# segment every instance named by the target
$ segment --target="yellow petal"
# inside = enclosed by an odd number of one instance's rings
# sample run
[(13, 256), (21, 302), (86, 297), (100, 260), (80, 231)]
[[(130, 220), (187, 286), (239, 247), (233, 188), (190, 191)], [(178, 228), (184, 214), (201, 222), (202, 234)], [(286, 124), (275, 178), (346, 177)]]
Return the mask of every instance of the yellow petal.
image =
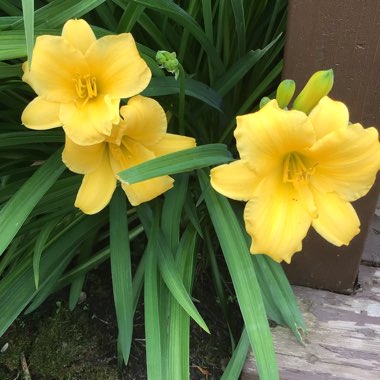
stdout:
[(323, 97), (320, 101), (316, 107), (312, 111), (309, 116), (315, 130), (317, 139), (318, 140), (329, 133), (334, 131), (340, 128), (347, 126), (349, 121), (349, 113), (347, 107), (341, 102), (335, 101), (328, 97)]
[(106, 137), (111, 135), (112, 125), (118, 118), (118, 107), (119, 101), (114, 99), (110, 99), (109, 96), (97, 96), (96, 98), (89, 100), (85, 106), (78, 107), (73, 104), (62, 104), (60, 111), (60, 118), (63, 124), (63, 128), (70, 138), (71, 140), (80, 145), (92, 145), (104, 141)]
[(62, 124), (59, 119), (60, 104), (52, 102), (47, 101), (40, 97), (36, 97), (33, 101), (30, 102), (24, 110), (21, 117), (22, 123), (28, 128), (38, 130), (44, 130), (53, 128), (61, 126)]
[(153, 151), (157, 157), (174, 152), (178, 151), (192, 148), (196, 146), (196, 142), (194, 138), (173, 134), (166, 133), (162, 139), (156, 144), (152, 146), (149, 146), (149, 149)]
[(252, 238), (251, 252), (267, 254), (273, 259), (278, 262), (284, 260), (289, 263), (293, 254), (302, 249), (302, 240), (306, 235), (311, 223), (311, 217), (304, 207), (298, 196), (297, 192), (291, 184), (282, 182), (281, 172), (277, 171), (264, 179), (258, 187), (253, 199), (248, 202), (245, 209), (244, 216), (247, 231)]
[(115, 174), (121, 171), (146, 161), (148, 161), (156, 157), (154, 153), (141, 144), (132, 140), (128, 140), (124, 139), (122, 145), (118, 146), (114, 144), (109, 144), (110, 153), (111, 157), (111, 164)]
[(257, 176), (248, 166), (243, 160), (239, 160), (229, 164), (221, 165), (216, 167), (211, 170), (211, 184), (214, 189), (225, 196), (237, 200), (247, 201), (253, 198), (257, 186), (260, 180)]
[(361, 197), (367, 193), (373, 184), (378, 170), (380, 167), (380, 145), (378, 141), (378, 131), (374, 128), (369, 128), (365, 129), (359, 124), (354, 124), (347, 127), (339, 129), (327, 135), (316, 143), (310, 150), (309, 154), (317, 163), (315, 168), (315, 172), (311, 177), (311, 183), (320, 191), (324, 193), (335, 192), (343, 199), (347, 201), (352, 201)]
[[(116, 174), (123, 170), (127, 169), (141, 163), (155, 158), (155, 154), (137, 142), (124, 140), (122, 145), (120, 147), (113, 144), (109, 144), (111, 156), (111, 163), (114, 173)], [(153, 199), (168, 190), (173, 186), (173, 179), (167, 175), (136, 183), (131, 185), (123, 183), (122, 186), (131, 204), (135, 206), (139, 204)]]
[(96, 40), (96, 38), (90, 26), (85, 20), (81, 19), (71, 19), (66, 22), (63, 28), (62, 32), (62, 36), (74, 47), (79, 50), (84, 54), (85, 54), (88, 49)]
[(110, 165), (107, 149), (104, 149), (103, 156), (97, 169), (94, 171), (84, 176), (81, 186), (76, 197), (75, 206), (81, 209), (86, 214), (94, 214), (102, 210), (110, 201), (113, 193), (116, 187), (116, 179)]
[(138, 94), (146, 88), (151, 78), (151, 72), (146, 63), (140, 56), (133, 38), (130, 33), (123, 33), (123, 34), (111, 36), (106, 36), (96, 41), (86, 53), (86, 57), (91, 69), (91, 73), (96, 77), (99, 90), (101, 93), (110, 95), (117, 98), (128, 98)]
[(67, 103), (73, 102), (77, 97), (73, 79), (77, 73), (84, 75), (88, 73), (88, 68), (83, 54), (78, 50), (74, 48), (62, 37), (45, 35), (37, 38), (33, 53), (33, 58), (30, 72), (24, 74), (23, 79), (29, 83), (38, 95), (43, 97), (47, 101)]
[(147, 146), (155, 144), (164, 137), (167, 127), (167, 122), (165, 113), (159, 103), (153, 99), (141, 96), (135, 96), (129, 100), (126, 106), (121, 107), (120, 112), (122, 119), (120, 123), (122, 134)]
[(352, 238), (360, 232), (360, 222), (354, 209), (350, 203), (342, 200), (339, 196), (333, 193), (324, 194), (314, 189), (314, 198), (317, 206), (319, 217), (313, 220), (312, 225), (317, 232), (325, 239), (336, 246), (348, 245)]
[(269, 172), (278, 165), (286, 153), (295, 151), (301, 152), (312, 145), (315, 140), (315, 134), (312, 126), (306, 115), (302, 112), (298, 111), (287, 111), (279, 108), (276, 101), (273, 100), (268, 103), (258, 112), (237, 117), (237, 127), (234, 134), (237, 141), (237, 146), (241, 159), (245, 160), (261, 175)]
[(103, 157), (105, 147), (106, 143), (100, 143), (88, 146), (78, 145), (74, 143), (66, 134), (65, 147), (62, 154), (62, 160), (67, 167), (72, 171), (79, 174), (86, 174), (95, 171), (98, 167)]
[(174, 180), (168, 176), (162, 176), (147, 180), (138, 183), (129, 185), (123, 183), (122, 187), (126, 194), (131, 205), (135, 206), (153, 199), (167, 191), (173, 187)]

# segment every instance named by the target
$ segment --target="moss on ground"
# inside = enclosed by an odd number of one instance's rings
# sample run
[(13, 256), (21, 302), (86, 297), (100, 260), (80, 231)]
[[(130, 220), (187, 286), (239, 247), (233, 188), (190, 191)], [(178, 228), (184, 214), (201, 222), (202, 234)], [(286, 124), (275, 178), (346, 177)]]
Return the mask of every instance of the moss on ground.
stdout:
[(72, 313), (64, 307), (59, 305), (56, 309), (52, 311), (49, 318), (39, 319), (37, 313), (17, 320), (1, 340), (0, 345), (8, 343), (9, 347), (5, 352), (0, 354), (0, 380), (12, 380), (20, 374), (19, 379), (22, 379), (21, 361), (20, 356), (24, 354), (32, 379), (51, 380), (116, 380), (120, 378), (117, 369), (115, 358), (108, 355), (111, 345), (114, 351), (115, 343), (112, 336), (104, 329), (98, 329), (98, 322), (92, 319), (86, 307), (79, 307)]
[[(24, 354), (32, 380), (146, 380), (144, 315), (143, 304), (139, 304), (134, 317), (134, 332), (130, 360), (120, 376), (117, 368), (116, 347), (117, 328), (112, 293), (111, 274), (107, 263), (97, 271), (88, 275), (85, 290), (88, 296), (84, 303), (78, 305), (74, 311), (70, 312), (64, 303), (56, 303), (57, 299), (69, 299), (67, 290), (54, 294), (38, 309), (29, 315), (23, 315), (16, 320), (0, 340), (0, 350), (7, 342), (9, 346), (6, 351), (0, 354), (0, 380), (31, 380), (23, 377), (20, 356)], [(207, 334), (192, 321), (191, 326), (191, 338), (190, 371), (192, 380), (215, 380), (221, 378), (222, 370), (230, 356), (230, 342), (227, 327), (216, 302), (211, 302), (216, 296), (209, 276), (201, 276), (197, 281), (193, 296), (200, 301), (197, 306), (213, 334)], [(235, 303), (232, 308), (234, 313), (231, 319), (236, 325), (234, 329), (237, 333), (241, 331), (241, 318)]]

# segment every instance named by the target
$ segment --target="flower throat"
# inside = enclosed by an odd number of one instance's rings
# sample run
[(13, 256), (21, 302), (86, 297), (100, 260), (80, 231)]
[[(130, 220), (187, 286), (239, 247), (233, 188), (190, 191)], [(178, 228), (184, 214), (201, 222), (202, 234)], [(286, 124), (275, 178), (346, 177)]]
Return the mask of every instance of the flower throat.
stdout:
[(286, 183), (307, 183), (311, 176), (315, 171), (315, 165), (309, 168), (305, 163), (302, 156), (297, 153), (293, 152), (288, 154), (287, 154), (284, 160), (283, 169), (283, 182)]

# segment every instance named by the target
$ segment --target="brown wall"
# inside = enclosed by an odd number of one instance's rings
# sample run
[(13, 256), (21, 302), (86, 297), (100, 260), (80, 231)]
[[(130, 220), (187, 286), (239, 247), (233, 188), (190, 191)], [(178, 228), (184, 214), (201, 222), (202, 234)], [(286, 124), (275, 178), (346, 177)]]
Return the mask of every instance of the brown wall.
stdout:
[[(311, 75), (317, 70), (334, 68), (335, 84), (330, 96), (347, 104), (352, 122), (360, 122), (365, 126), (380, 126), (380, 0), (289, 0), (289, 7), (283, 78), (295, 79), (299, 90)], [(355, 283), (368, 226), (374, 211), (380, 186), (379, 180), (367, 196), (354, 203), (362, 224), (360, 233), (348, 247), (337, 248), (326, 242), (313, 231), (305, 240), (303, 252), (294, 256), (292, 264), (284, 267), (292, 283), (347, 293), (352, 291)]]

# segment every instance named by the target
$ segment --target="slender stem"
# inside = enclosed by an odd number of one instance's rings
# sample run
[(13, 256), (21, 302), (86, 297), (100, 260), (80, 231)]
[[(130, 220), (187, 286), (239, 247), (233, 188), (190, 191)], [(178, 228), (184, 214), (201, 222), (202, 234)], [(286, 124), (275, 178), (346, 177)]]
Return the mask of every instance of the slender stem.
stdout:
[(184, 119), (185, 103), (185, 75), (186, 75), (182, 65), (180, 63), (178, 67), (179, 69), (179, 133), (182, 135), (186, 134), (185, 133), (185, 123)]

